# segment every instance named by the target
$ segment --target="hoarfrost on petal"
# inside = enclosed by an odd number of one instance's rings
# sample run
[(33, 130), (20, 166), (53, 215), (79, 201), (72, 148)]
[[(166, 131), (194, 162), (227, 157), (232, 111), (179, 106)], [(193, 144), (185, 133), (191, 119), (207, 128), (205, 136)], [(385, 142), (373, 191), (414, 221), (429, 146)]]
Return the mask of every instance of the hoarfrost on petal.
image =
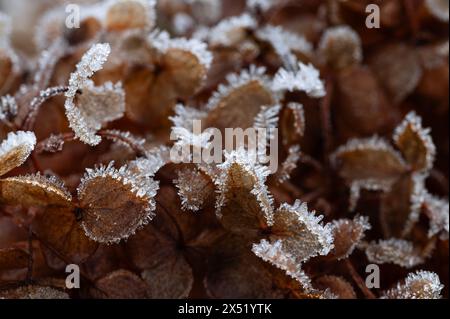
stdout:
[(305, 92), (309, 96), (315, 98), (320, 98), (325, 96), (326, 94), (323, 82), (321, 81), (319, 75), (319, 71), (315, 67), (310, 64), (306, 65), (302, 63), (299, 63), (299, 70), (295, 72), (288, 71), (282, 67), (276, 74), (274, 79), (272, 88), (276, 91), (289, 91), (291, 92), (296, 90)]

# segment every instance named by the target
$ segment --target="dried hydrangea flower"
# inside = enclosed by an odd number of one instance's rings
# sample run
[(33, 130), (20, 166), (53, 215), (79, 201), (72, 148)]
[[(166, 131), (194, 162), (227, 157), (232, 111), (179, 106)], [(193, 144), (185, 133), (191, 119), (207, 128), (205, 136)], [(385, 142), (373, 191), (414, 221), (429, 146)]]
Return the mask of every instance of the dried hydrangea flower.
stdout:
[(354, 220), (346, 219), (341, 219), (333, 221), (333, 229), (334, 247), (329, 256), (330, 256), (339, 260), (347, 258), (351, 255), (356, 247), (360, 244), (364, 237), (366, 231), (371, 229), (368, 217), (362, 216), (357, 216), (352, 219)]
[(433, 167), (436, 153), (436, 148), (431, 137), (431, 130), (428, 128), (423, 128), (422, 123), (422, 119), (414, 112), (410, 112), (405, 118), (401, 124), (396, 129), (393, 136), (393, 140), (402, 153), (404, 158), (412, 167), (416, 171), (423, 172), (427, 172)]
[(408, 241), (394, 238), (384, 240), (380, 240), (377, 242), (371, 242), (365, 248), (365, 252), (368, 259), (371, 263), (381, 264), (390, 263), (396, 264), (402, 267), (408, 268), (412, 268), (423, 263), (424, 262), (424, 258), (419, 250), (414, 247), (413, 243)]
[(434, 17), (443, 22), (448, 22), (449, 20), (449, 2), (445, 0), (426, 0), (425, 3), (426, 7)]
[(424, 271), (418, 271), (408, 275), (403, 284), (398, 283), (396, 287), (392, 289), (385, 292), (382, 298), (393, 299), (442, 299), (441, 292), (443, 288), (438, 275), (432, 272)]
[[(154, 198), (159, 187), (157, 183), (150, 178), (132, 173), (126, 165), (119, 169), (115, 169), (112, 162), (107, 166), (101, 166), (95, 169), (87, 169), (86, 173), (82, 179), (78, 188), (78, 198), (83, 211), (83, 217), (81, 225), (85, 231), (87, 236), (98, 242), (107, 243), (117, 242), (134, 234), (136, 230), (149, 222), (154, 216), (155, 203)], [(113, 196), (114, 200), (110, 201), (110, 196)], [(105, 192), (109, 196), (104, 196)]]
[(348, 26), (343, 25), (341, 26), (332, 27), (326, 30), (321, 39), (319, 45), (319, 53), (323, 58), (331, 67), (339, 70), (355, 64), (359, 64), (363, 59), (361, 39), (355, 31)]
[(177, 178), (174, 183), (178, 190), (178, 193), (180, 197), (183, 210), (196, 212), (203, 208), (213, 195), (215, 190), (214, 185), (210, 178), (197, 168), (190, 169), (186, 168), (178, 171)]
[(5, 174), (14, 168), (19, 166), (23, 164), (27, 159), (30, 155), (34, 148), (36, 144), (36, 138), (33, 132), (17, 131), (19, 132), (12, 132), (8, 133), (7, 137), (0, 145), (0, 176)]
[(305, 92), (309, 96), (313, 98), (319, 98), (324, 97), (326, 93), (323, 82), (320, 79), (318, 70), (311, 65), (312, 64), (306, 65), (301, 63), (298, 64), (299, 70), (295, 72), (288, 71), (283, 68), (280, 69), (275, 76), (272, 87), (276, 91), (300, 91)]
[[(107, 115), (107, 119), (116, 119), (121, 117), (124, 111), (124, 94), (120, 85), (105, 84), (105, 86), (100, 88), (95, 88), (89, 79), (93, 74), (101, 69), (106, 61), (110, 51), (110, 46), (107, 44), (96, 44), (89, 49), (83, 56), (81, 60), (77, 65), (75, 72), (71, 74), (69, 81), (69, 88), (65, 95), (66, 97), (65, 105), (66, 113), (70, 126), (74, 131), (77, 138), (87, 144), (95, 146), (101, 142), (101, 137), (96, 134), (102, 124), (100, 116)], [(77, 104), (77, 93), (80, 89), (86, 96), (81, 98), (81, 108)], [(103, 114), (98, 114), (95, 108), (90, 109), (92, 103), (97, 106), (103, 105)], [(111, 111), (110, 105), (104, 105), (109, 102), (113, 103), (117, 103)]]

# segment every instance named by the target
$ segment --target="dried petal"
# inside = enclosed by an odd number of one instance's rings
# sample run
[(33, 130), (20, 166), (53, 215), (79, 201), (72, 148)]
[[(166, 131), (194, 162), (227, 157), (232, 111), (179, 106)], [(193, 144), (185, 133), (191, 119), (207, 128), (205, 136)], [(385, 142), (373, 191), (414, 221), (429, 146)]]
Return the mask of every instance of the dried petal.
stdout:
[(68, 294), (62, 291), (58, 290), (54, 288), (36, 285), (30, 285), (28, 286), (24, 286), (14, 289), (4, 291), (0, 291), (0, 299), (50, 299), (69, 299)]
[(214, 198), (215, 188), (211, 179), (199, 170), (186, 168), (179, 171), (178, 176), (174, 183), (178, 189), (178, 193), (181, 199), (183, 210), (191, 211), (195, 212), (205, 207), (205, 204)]
[(356, 247), (361, 241), (364, 237), (366, 231), (371, 229), (371, 226), (367, 217), (361, 216), (356, 216), (353, 220), (345, 219), (340, 219), (333, 222), (333, 228), (334, 248), (331, 253), (330, 256), (339, 260), (347, 258), (351, 255)]
[(47, 177), (40, 174), (39, 172), (33, 175), (20, 176), (7, 178), (0, 181), (0, 197), (9, 204), (21, 205), (26, 207), (33, 206), (47, 206), (51, 205), (60, 206), (70, 206), (71, 204), (72, 196), (65, 187), (62, 181), (54, 176)]
[(371, 263), (381, 264), (388, 263), (392, 263), (407, 268), (412, 268), (423, 263), (424, 259), (421, 255), (421, 251), (414, 247), (413, 243), (405, 240), (392, 238), (387, 240), (381, 240), (377, 242), (372, 242), (365, 248), (366, 256)]
[(91, 292), (95, 298), (114, 299), (144, 299), (148, 298), (147, 290), (147, 286), (143, 280), (140, 277), (129, 271), (120, 269), (113, 272), (99, 279), (95, 283), (95, 288), (91, 288)]
[(356, 299), (357, 297), (353, 287), (348, 281), (341, 277), (337, 276), (330, 275), (326, 275), (319, 278), (314, 281), (315, 286), (320, 289), (325, 290), (329, 289), (329, 291), (340, 299)]
[(28, 267), (28, 261), (29, 257), (28, 253), (21, 249), (15, 248), (4, 248), (0, 250), (0, 270), (16, 269)]
[(367, 139), (352, 139), (345, 145), (338, 148), (336, 152), (332, 155), (331, 160), (333, 164), (338, 170), (341, 176), (349, 182), (357, 180), (367, 180), (385, 182), (389, 182), (396, 179), (401, 173), (405, 172), (406, 168), (405, 164), (400, 154), (393, 149), (385, 140), (375, 136), (375, 137)]
[(212, 46), (232, 46), (236, 45), (244, 39), (245, 39), (247, 30), (255, 28), (257, 26), (257, 22), (248, 14), (246, 13), (240, 16), (231, 17), (227, 19), (221, 21), (219, 24), (209, 31), (209, 41)]
[(432, 272), (424, 271), (417, 271), (417, 272), (409, 274), (403, 284), (398, 283), (396, 287), (392, 289), (387, 291), (383, 296), (383, 298), (394, 299), (440, 299), (442, 298), (440, 293), (443, 288), (438, 275)]
[(110, 31), (122, 31), (132, 29), (151, 29), (154, 25), (156, 21), (156, 0), (118, 0), (113, 2), (106, 14), (106, 29)]
[(108, 166), (102, 166), (93, 170), (88, 169), (78, 188), (78, 196), (83, 215), (82, 220), (82, 226), (88, 236), (92, 239), (99, 242), (106, 243), (118, 242), (122, 239), (127, 238), (153, 218), (153, 211), (155, 207), (154, 197), (158, 188), (158, 183), (147, 177), (133, 174), (124, 166), (118, 170), (113, 167), (111, 162)]
[(422, 120), (415, 112), (411, 112), (406, 117), (402, 123), (396, 129), (393, 138), (398, 148), (399, 148), (407, 162), (411, 165), (414, 170), (419, 171), (429, 171), (433, 166), (436, 153), (436, 148), (431, 138), (430, 129), (426, 129), (422, 127)]
[(36, 144), (36, 138), (33, 132), (27, 132), (19, 131), (17, 132), (10, 132), (7, 137), (0, 145), (0, 176), (5, 174), (14, 168), (19, 166), (23, 164), (27, 159), (33, 150)]

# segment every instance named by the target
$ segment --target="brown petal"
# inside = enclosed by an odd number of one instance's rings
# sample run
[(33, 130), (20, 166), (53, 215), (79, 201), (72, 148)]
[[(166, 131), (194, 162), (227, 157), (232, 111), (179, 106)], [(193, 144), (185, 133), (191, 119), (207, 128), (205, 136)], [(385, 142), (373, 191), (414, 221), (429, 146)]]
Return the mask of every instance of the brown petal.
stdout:
[(142, 277), (147, 284), (148, 288), (147, 292), (151, 298), (166, 299), (176, 299), (187, 298), (192, 288), (193, 282), (194, 280), (191, 266), (187, 262), (185, 258), (180, 254), (176, 255), (172, 255), (171, 258), (163, 259), (157, 264), (150, 268), (145, 269), (142, 273)]
[(353, 287), (348, 281), (341, 277), (337, 276), (330, 275), (326, 275), (319, 278), (315, 280), (315, 286), (320, 289), (324, 290), (329, 289), (331, 293), (335, 295), (340, 299), (356, 299), (356, 294)]
[(151, 12), (152, 8), (150, 8), (146, 5), (144, 1), (131, 0), (133, 1), (117, 1), (111, 6), (107, 12), (106, 19), (106, 27), (108, 31), (121, 31), (129, 29), (133, 29), (138, 28), (142, 29), (154, 23), (153, 18)]
[(146, 291), (147, 285), (135, 274), (129, 271), (121, 269), (113, 272), (96, 281), (95, 287), (91, 288), (91, 293), (94, 298), (111, 299), (145, 299), (149, 297)]
[(21, 249), (13, 248), (5, 248), (0, 250), (0, 270), (15, 269), (23, 268), (27, 267), (28, 263), (28, 253)]
[(69, 299), (68, 294), (59, 290), (50, 287), (35, 285), (31, 285), (27, 286), (23, 286), (15, 289), (0, 291), (0, 299), (4, 298), (7, 299)]
[(46, 208), (45, 213), (38, 215), (33, 222), (32, 228), (38, 238), (53, 249), (59, 254), (75, 263), (81, 263), (89, 257), (97, 249), (97, 244), (89, 239), (85, 234), (79, 223), (77, 222), (74, 209), (67, 207), (51, 207)]

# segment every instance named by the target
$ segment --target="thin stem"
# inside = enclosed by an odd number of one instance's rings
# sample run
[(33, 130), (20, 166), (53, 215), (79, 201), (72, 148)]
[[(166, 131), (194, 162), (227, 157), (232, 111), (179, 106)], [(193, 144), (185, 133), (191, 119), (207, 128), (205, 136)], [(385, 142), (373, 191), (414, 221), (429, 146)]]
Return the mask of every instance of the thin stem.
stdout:
[(28, 255), (29, 253), (28, 260), (28, 268), (27, 272), (26, 279), (28, 282), (32, 282), (33, 278), (33, 270), (34, 258), (33, 253), (34, 255), (33, 248), (33, 241), (32, 243), (33, 237), (33, 233), (31, 229), (31, 226), (28, 226)]
[(363, 293), (367, 299), (375, 299), (377, 298), (371, 290), (366, 286), (364, 281), (358, 273), (349, 259), (345, 259), (345, 265), (354, 281)]

